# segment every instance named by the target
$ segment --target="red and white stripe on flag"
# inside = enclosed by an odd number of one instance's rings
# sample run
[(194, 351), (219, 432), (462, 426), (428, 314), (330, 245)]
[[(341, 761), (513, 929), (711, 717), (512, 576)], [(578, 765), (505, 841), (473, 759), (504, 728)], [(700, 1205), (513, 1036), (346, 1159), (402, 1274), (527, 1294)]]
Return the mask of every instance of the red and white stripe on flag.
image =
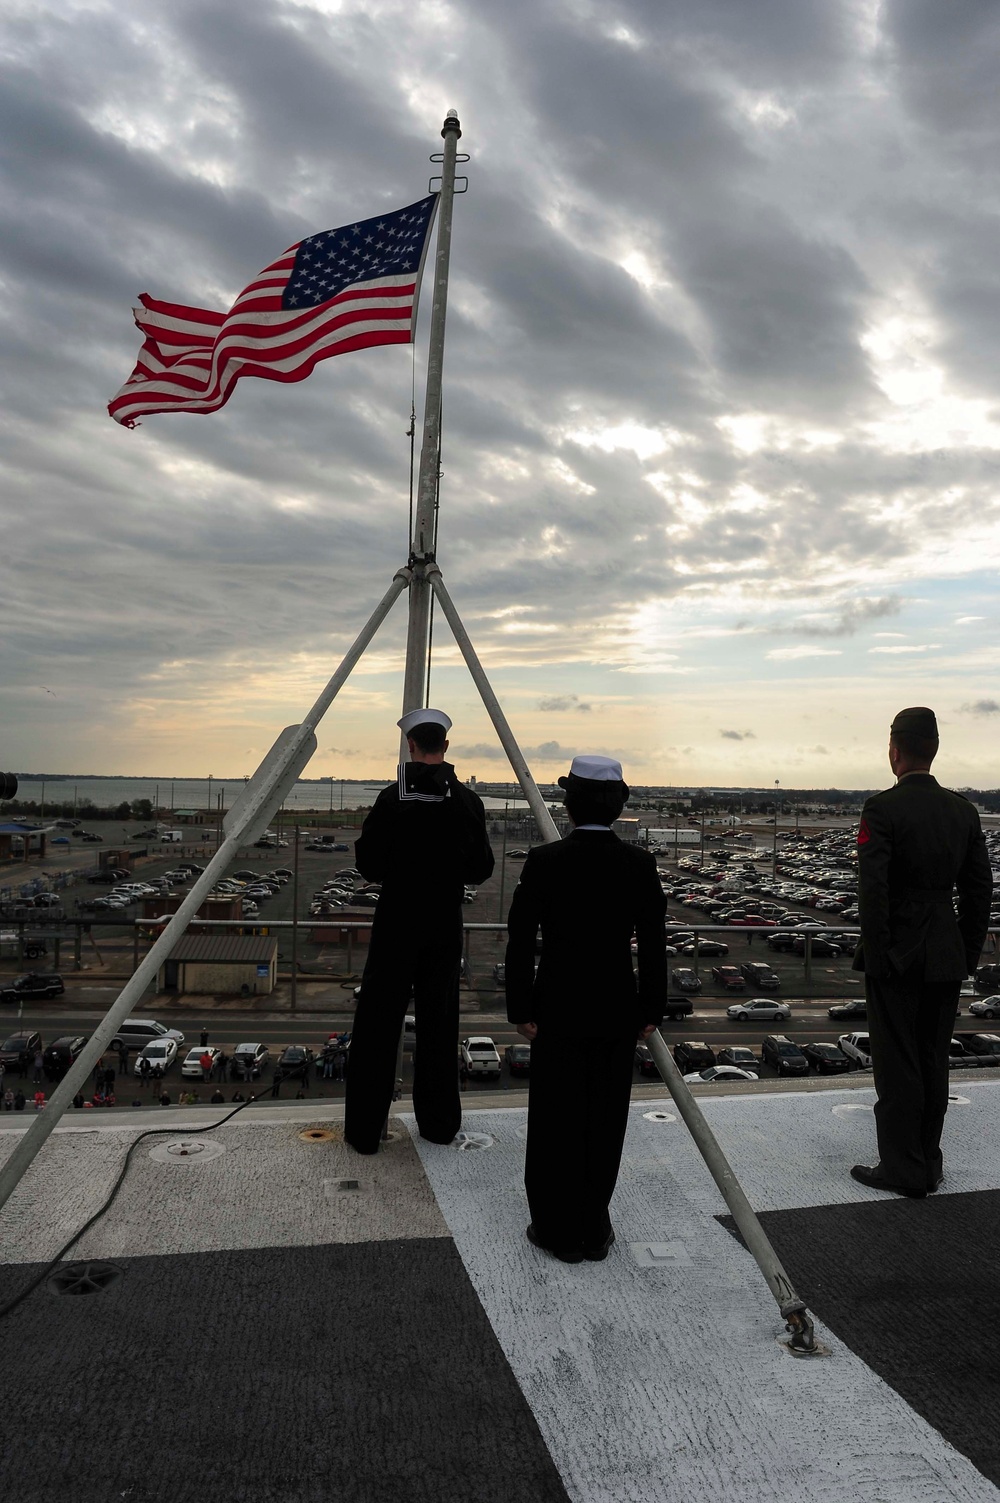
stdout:
[(132, 375), (108, 405), (112, 418), (131, 429), (142, 416), (166, 412), (208, 413), (224, 406), (241, 376), (253, 376), (290, 383), (305, 379), (320, 360), (370, 346), (412, 342), (420, 280), (436, 199), (429, 198), (408, 209), (310, 237), (294, 245), (256, 277), (225, 314), (142, 296), (134, 318), (145, 337)]

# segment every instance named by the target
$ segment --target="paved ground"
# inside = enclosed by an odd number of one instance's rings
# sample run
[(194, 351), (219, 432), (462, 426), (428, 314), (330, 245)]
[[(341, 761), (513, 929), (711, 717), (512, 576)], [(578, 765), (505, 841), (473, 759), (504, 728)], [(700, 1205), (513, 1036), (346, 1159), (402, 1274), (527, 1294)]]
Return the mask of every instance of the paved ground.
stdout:
[[(172, 1112), (167, 1138), (140, 1143), (118, 1201), (70, 1256), (110, 1262), (122, 1276), (90, 1296), (56, 1295), (43, 1286), (0, 1323), (0, 1346), (19, 1359), (7, 1368), (4, 1434), (31, 1440), (2, 1447), (0, 1489), (23, 1500), (196, 1498), (270, 1500), (572, 1500), (576, 1503), (802, 1503), (998, 1503), (992, 1334), (1000, 1312), (991, 1262), (1000, 1189), (1000, 1081), (961, 1080), (947, 1124), (945, 1189), (923, 1203), (885, 1198), (850, 1181), (847, 1166), (872, 1157), (871, 1091), (862, 1087), (706, 1098), (705, 1110), (834, 1353), (829, 1359), (793, 1360), (777, 1343), (781, 1318), (751, 1259), (723, 1223), (725, 1207), (669, 1101), (635, 1103), (614, 1214), (619, 1238), (606, 1263), (566, 1266), (541, 1255), (524, 1240), (523, 1107), (468, 1111), (465, 1146), (412, 1145), (405, 1117), (383, 1154), (362, 1160), (340, 1142), (339, 1107), (331, 1103), (274, 1103), (207, 1134), (214, 1112)], [(165, 1121), (155, 1114), (86, 1115), (64, 1122), (0, 1218), (1, 1303), (105, 1197), (136, 1130)], [(209, 1150), (182, 1158), (162, 1153), (189, 1125)], [(575, 1131), (571, 1083), (567, 1083), (567, 1152)], [(20, 1130), (2, 1122), (0, 1155)], [(314, 1142), (299, 1136), (310, 1125), (331, 1132)]]

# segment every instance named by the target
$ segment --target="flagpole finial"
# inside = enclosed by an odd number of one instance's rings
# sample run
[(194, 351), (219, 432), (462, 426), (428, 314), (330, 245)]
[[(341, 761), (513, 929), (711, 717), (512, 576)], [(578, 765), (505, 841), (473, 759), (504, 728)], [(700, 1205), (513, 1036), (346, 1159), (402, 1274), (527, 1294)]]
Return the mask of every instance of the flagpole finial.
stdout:
[(460, 138), (462, 134), (457, 111), (453, 108), (449, 108), (446, 114), (443, 128), (441, 132), (442, 137), (453, 131)]

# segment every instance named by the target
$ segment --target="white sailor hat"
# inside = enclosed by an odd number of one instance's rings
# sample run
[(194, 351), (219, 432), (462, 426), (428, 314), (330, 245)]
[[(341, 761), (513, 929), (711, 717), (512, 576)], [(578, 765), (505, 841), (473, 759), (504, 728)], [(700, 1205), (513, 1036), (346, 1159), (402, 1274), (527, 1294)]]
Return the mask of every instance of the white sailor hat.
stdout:
[(428, 724), (434, 724), (442, 726), (445, 732), (449, 731), (453, 723), (446, 713), (438, 709), (430, 708), (414, 709), (404, 715), (396, 723), (407, 737), (417, 725)]
[[(587, 754), (574, 757), (570, 769), (570, 776), (597, 782), (624, 782), (621, 763), (609, 757), (596, 754)], [(564, 781), (561, 777), (558, 782), (565, 787)]]

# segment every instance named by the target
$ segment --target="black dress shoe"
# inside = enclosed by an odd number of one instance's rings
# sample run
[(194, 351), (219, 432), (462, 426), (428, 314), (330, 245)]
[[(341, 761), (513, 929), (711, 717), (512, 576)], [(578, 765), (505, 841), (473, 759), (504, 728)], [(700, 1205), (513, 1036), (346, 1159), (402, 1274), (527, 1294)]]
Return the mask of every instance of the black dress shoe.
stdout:
[(583, 1248), (583, 1256), (586, 1260), (595, 1261), (605, 1260), (615, 1239), (615, 1231), (612, 1229), (603, 1243), (593, 1249)]
[(887, 1180), (881, 1174), (879, 1165), (870, 1166), (862, 1165), (856, 1165), (851, 1168), (850, 1173), (853, 1178), (860, 1183), (874, 1189), (885, 1191), (912, 1198), (925, 1198), (927, 1192), (926, 1188), (912, 1188), (898, 1185)]
[(927, 1193), (930, 1194), (936, 1192), (943, 1182), (944, 1177), (943, 1173), (927, 1185)]
[(583, 1261), (583, 1254), (580, 1250), (559, 1249), (542, 1242), (538, 1237), (533, 1224), (528, 1224), (526, 1231), (527, 1239), (536, 1247), (561, 1261), (568, 1263), (578, 1263)]

